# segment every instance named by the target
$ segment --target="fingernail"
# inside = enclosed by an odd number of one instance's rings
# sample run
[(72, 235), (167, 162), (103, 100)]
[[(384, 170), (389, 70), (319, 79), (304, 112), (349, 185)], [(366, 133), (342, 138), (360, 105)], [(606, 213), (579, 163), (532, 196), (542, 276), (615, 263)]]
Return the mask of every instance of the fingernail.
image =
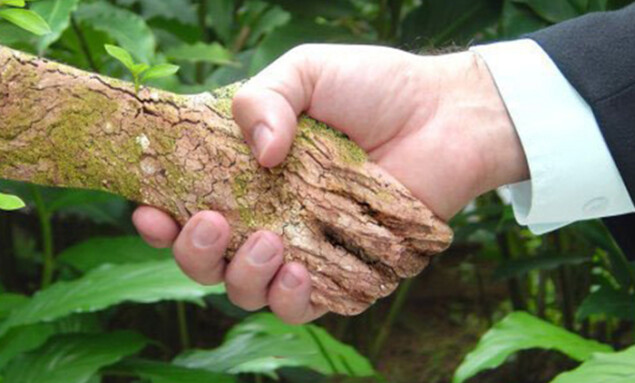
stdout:
[(300, 279), (298, 277), (294, 275), (292, 271), (288, 270), (286, 270), (281, 279), (282, 286), (288, 289), (293, 289), (299, 286), (301, 283)]
[(257, 159), (260, 159), (261, 155), (266, 151), (273, 137), (273, 133), (271, 129), (266, 125), (260, 122), (255, 128), (253, 132), (252, 140), (254, 145), (253, 149)]
[(268, 239), (261, 235), (249, 251), (248, 257), (254, 264), (259, 265), (266, 263), (272, 259), (276, 255), (277, 249)]
[(192, 239), (194, 246), (201, 249), (206, 249), (214, 245), (219, 238), (221, 234), (217, 227), (212, 223), (208, 221), (202, 220), (196, 224), (193, 232)]

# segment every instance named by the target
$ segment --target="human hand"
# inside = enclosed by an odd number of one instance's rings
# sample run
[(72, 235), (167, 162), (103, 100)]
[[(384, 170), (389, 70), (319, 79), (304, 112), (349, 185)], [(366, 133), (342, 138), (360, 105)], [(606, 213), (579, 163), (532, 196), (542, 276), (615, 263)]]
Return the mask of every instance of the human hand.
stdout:
[[(499, 186), (528, 178), (526, 159), (511, 122), (485, 64), (473, 53), (467, 52), (438, 56), (418, 56), (389, 48), (365, 46), (325, 45), (305, 45), (290, 51), (245, 84), (234, 98), (233, 109), (234, 117), (260, 164), (266, 167), (274, 167), (284, 160), (293, 141), (298, 115), (303, 112), (343, 132), (368, 152), (369, 158), (389, 172), (440, 217), (447, 220), (475, 197)], [(202, 212), (193, 217), (181, 231), (169, 216), (155, 209), (143, 207), (135, 212), (133, 221), (146, 241), (157, 247), (172, 246), (177, 261), (186, 274), (200, 283), (209, 284), (225, 281), (229, 298), (237, 305), (250, 311), (268, 306), (284, 320), (291, 323), (302, 323), (319, 317), (325, 310), (310, 303), (311, 284), (307, 270), (299, 263), (283, 264), (283, 246), (278, 236), (270, 232), (260, 231), (252, 235), (229, 263), (222, 258), (230, 236), (230, 227), (218, 212)]]

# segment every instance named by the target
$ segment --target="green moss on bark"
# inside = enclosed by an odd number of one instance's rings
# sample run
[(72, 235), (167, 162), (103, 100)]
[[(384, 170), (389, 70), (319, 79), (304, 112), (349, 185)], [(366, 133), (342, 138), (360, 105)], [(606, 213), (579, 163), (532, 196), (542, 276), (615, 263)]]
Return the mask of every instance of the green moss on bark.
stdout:
[(317, 134), (322, 138), (326, 138), (333, 143), (337, 150), (339, 159), (348, 164), (363, 164), (367, 159), (367, 154), (361, 148), (342, 133), (331, 128), (325, 124), (311, 119), (303, 115), (299, 120), (298, 131), (298, 137), (299, 141), (314, 145), (314, 138)]

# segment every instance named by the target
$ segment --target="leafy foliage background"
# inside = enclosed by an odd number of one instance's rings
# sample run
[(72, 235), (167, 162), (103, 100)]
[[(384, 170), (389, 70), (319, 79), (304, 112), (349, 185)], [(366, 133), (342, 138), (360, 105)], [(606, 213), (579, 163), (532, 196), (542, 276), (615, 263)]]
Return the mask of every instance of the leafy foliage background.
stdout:
[[(150, 249), (136, 236), (130, 224), (131, 204), (117, 197), (101, 193), (48, 189), (0, 180), (0, 209), (20, 209), (22, 203), (7, 194), (19, 195), (28, 207), (13, 213), (0, 212), (0, 383), (150, 382), (155, 383), (242, 382), (399, 381), (508, 382), (635, 382), (634, 334), (635, 306), (635, 267), (624, 257), (600, 222), (584, 222), (539, 238), (514, 224), (511, 210), (496, 193), (484, 196), (452, 220), (457, 235), (453, 251), (440, 259), (425, 276), (452, 271), (473, 303), (457, 308), (457, 295), (425, 302), (444, 309), (435, 323), (449, 322), (471, 330), (469, 339), (458, 339), (462, 346), (441, 343), (423, 359), (409, 358), (428, 371), (418, 375), (396, 371), (387, 361), (405, 329), (430, 326), (431, 319), (411, 314), (422, 298), (416, 280), (403, 284), (395, 295), (356, 319), (327, 317), (317, 325), (287, 326), (266, 312), (250, 314), (233, 307), (224, 296), (222, 286), (202, 287), (184, 278), (167, 251)], [(0, 43), (101, 74), (133, 80), (127, 69), (106, 53), (105, 44), (117, 45), (131, 53), (134, 61), (154, 66), (170, 63), (181, 66), (177, 74), (149, 80), (150, 85), (181, 93), (203, 92), (253, 75), (294, 45), (316, 42), (389, 45), (425, 54), (450, 45), (460, 46), (521, 37), (525, 33), (593, 11), (616, 10), (632, 1), (616, 0), (149, 0), (43, 0), (28, 2), (25, 6), (46, 21), (51, 32), (37, 36), (12, 23), (7, 10), (24, 2), (13, 0), (0, 1)], [(17, 25), (45, 33), (44, 26), (25, 20)], [(454, 280), (445, 280), (432, 287), (445, 291)], [(480, 342), (474, 337), (485, 332)]]

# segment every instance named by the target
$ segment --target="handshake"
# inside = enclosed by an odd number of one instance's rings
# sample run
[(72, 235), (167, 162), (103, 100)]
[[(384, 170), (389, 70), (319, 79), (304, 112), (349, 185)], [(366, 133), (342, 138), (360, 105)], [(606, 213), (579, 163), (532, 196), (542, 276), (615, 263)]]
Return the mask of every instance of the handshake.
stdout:
[[(400, 278), (413, 276), (427, 264), (430, 255), (448, 247), (452, 232), (443, 224), (476, 196), (498, 187), (528, 179), (528, 168), (521, 144), (487, 67), (475, 53), (465, 52), (433, 57), (420, 56), (385, 47), (322, 45), (304, 45), (290, 51), (244, 85), (233, 97), (232, 115), (260, 166), (273, 169), (291, 155), (309, 178), (294, 176), (284, 178), (296, 195), (282, 210), (289, 225), (284, 227), (285, 241), (272, 231), (260, 230), (248, 236), (233, 232), (224, 215), (214, 211), (198, 212), (182, 228), (163, 211), (141, 206), (132, 218), (143, 238), (154, 247), (172, 247), (177, 262), (186, 274), (203, 285), (225, 282), (229, 299), (244, 310), (257, 310), (266, 306), (288, 323), (310, 322), (330, 310), (346, 314), (359, 313), (377, 298), (391, 293)], [(363, 149), (371, 162), (353, 168), (325, 153), (291, 147), (296, 135), (312, 141), (316, 148), (329, 148), (307, 129), (307, 120), (298, 120), (302, 112), (341, 131)], [(313, 218), (309, 225), (293, 225), (298, 209), (306, 209)], [(228, 249), (236, 253), (229, 262), (223, 257)], [(352, 199), (342, 197), (342, 189), (354, 195)], [(392, 194), (400, 196), (399, 203), (389, 201)], [(331, 139), (340, 140), (336, 132), (330, 132)], [(371, 185), (377, 179), (385, 181), (383, 185)], [(298, 175), (290, 164), (287, 173)], [(271, 201), (257, 201), (259, 207)]]

